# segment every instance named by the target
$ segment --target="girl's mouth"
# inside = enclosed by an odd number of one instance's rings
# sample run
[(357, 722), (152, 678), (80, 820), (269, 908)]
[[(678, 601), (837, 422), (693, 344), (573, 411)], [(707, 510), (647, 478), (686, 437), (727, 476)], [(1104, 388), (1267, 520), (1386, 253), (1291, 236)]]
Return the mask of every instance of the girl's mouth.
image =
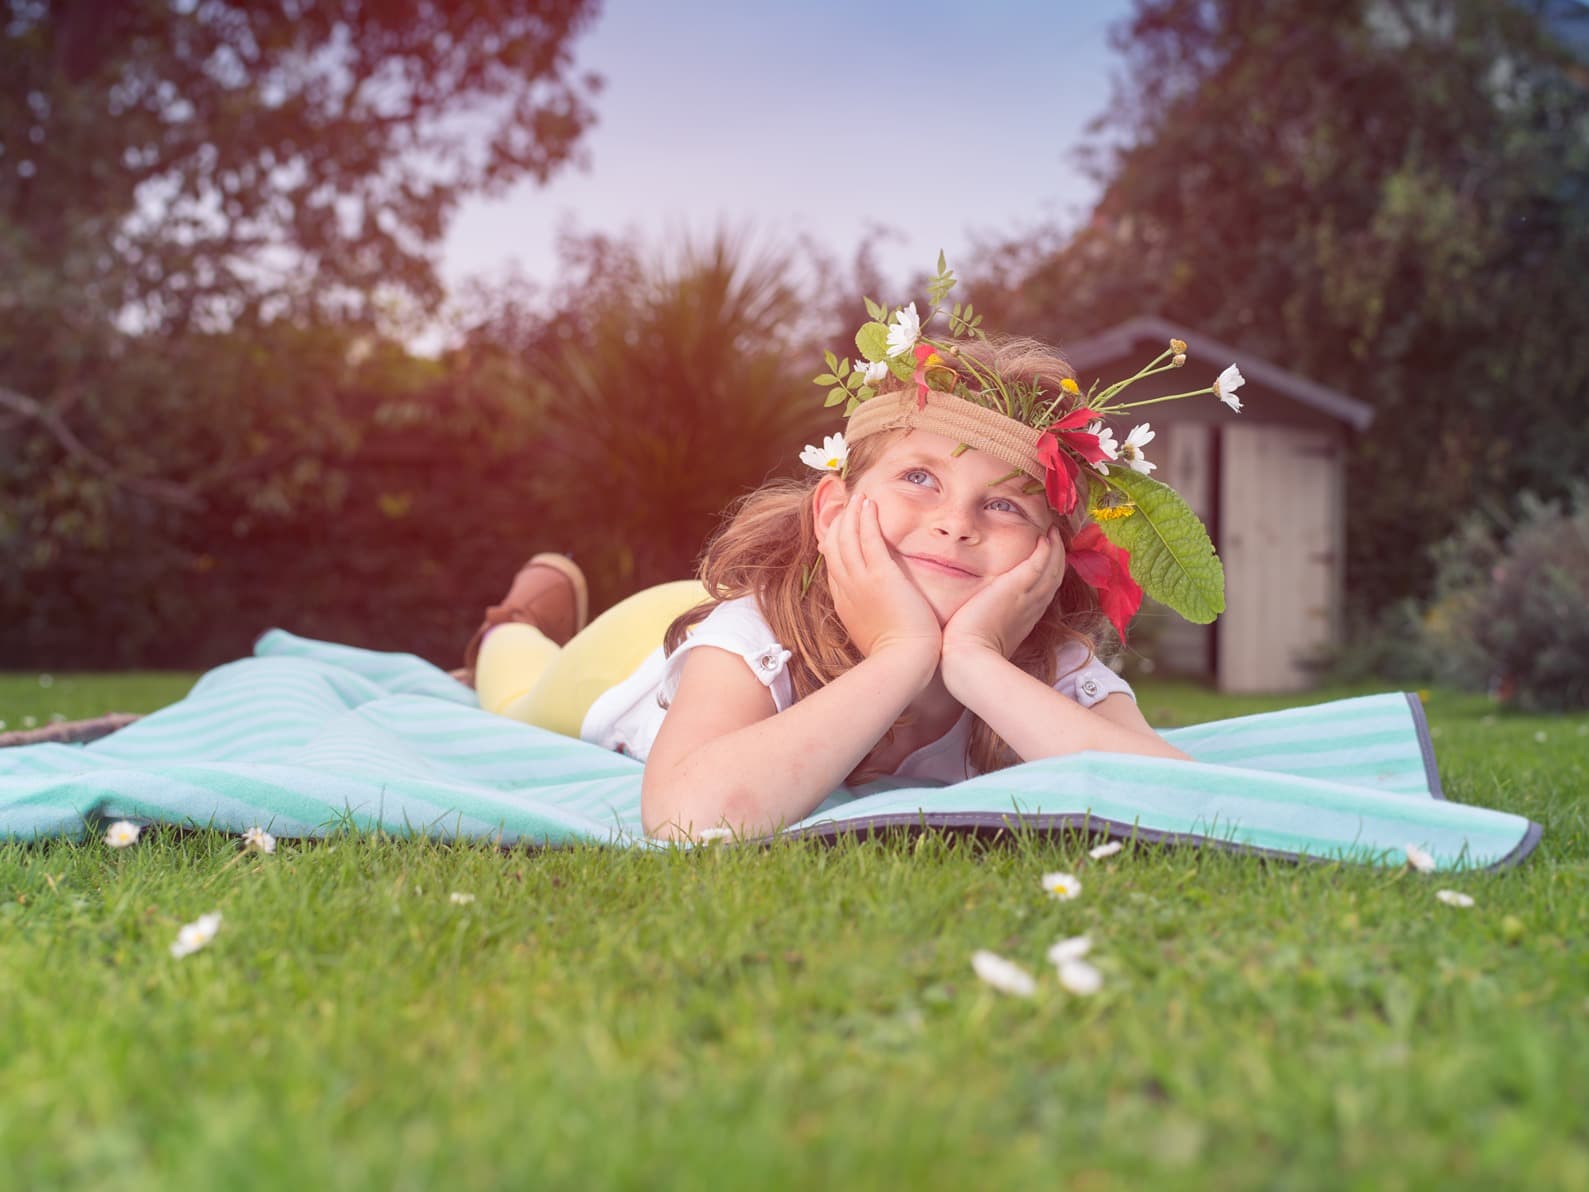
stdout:
[(926, 569), (933, 572), (959, 578), (979, 578), (976, 574), (955, 565), (928, 556), (912, 555), (905, 555), (908, 559)]

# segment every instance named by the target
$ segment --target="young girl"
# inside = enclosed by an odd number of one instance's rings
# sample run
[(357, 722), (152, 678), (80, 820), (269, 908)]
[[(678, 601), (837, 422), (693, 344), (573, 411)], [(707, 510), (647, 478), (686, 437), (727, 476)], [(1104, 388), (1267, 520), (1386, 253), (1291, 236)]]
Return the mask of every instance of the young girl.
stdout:
[[(801, 456), (820, 471), (803, 480), (774, 480), (742, 500), (704, 554), (699, 580), (653, 588), (614, 607), (581, 633), (583, 582), (568, 559), (538, 555), (477, 635), (476, 683), (482, 706), (644, 759), (642, 813), (647, 832), (671, 839), (718, 827), (759, 835), (806, 817), (835, 789), (886, 775), (951, 782), (1026, 760), (1090, 750), (1185, 758), (1147, 725), (1127, 684), (1096, 657), (1107, 614), (1120, 631), (1142, 595), (1128, 573), (1128, 559), (1090, 520), (1088, 494), (1115, 464), (1147, 480), (1143, 426), (1120, 445), (1093, 415), (1126, 407), (1083, 398), (1064, 359), (1029, 340), (987, 340), (973, 330), (961, 344), (922, 339), (913, 304), (861, 343), (881, 359), (830, 364), (831, 403), (848, 396), (847, 434)], [(536, 600), (554, 605), (551, 619), (529, 608)]]

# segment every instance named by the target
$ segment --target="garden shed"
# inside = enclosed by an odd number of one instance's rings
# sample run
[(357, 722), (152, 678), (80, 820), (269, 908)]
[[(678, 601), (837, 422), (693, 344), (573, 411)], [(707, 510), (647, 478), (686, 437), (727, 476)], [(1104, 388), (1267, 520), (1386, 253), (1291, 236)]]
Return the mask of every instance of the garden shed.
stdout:
[[(1134, 624), (1132, 645), (1163, 672), (1211, 677), (1224, 692), (1296, 691), (1313, 684), (1320, 654), (1340, 640), (1345, 582), (1345, 463), (1349, 437), (1373, 422), (1371, 406), (1239, 349), (1158, 317), (1139, 317), (1063, 347), (1085, 391), (1095, 377), (1108, 382), (1131, 375), (1177, 338), (1188, 343), (1188, 363), (1181, 369), (1148, 378), (1128, 391), (1133, 401), (1209, 386), (1221, 370), (1235, 362), (1248, 383), (1238, 392), (1244, 408), (1237, 414), (1212, 397), (1162, 403), (1137, 412), (1156, 434), (1146, 453), (1159, 467), (1154, 475), (1179, 491), (1208, 527), (1226, 574), (1226, 612), (1211, 626), (1190, 625), (1166, 610), (1147, 607)], [(1138, 419), (1124, 419), (1116, 429), (1121, 438)]]

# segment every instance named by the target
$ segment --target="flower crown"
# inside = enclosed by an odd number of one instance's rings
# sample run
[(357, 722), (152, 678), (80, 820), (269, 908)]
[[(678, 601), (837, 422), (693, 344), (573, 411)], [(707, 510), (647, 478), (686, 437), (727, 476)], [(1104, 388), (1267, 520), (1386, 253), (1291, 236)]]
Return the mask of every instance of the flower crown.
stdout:
[(947, 313), (948, 338), (931, 337), (923, 330), (939, 317), (956, 280), (940, 252), (937, 271), (927, 287), (932, 308), (921, 318), (914, 303), (891, 310), (865, 297), (868, 320), (855, 334), (856, 362), (824, 352), (827, 369), (814, 380), (828, 390), (825, 406), (843, 405), (849, 433), (826, 436), (822, 448), (806, 445), (800, 459), (814, 469), (846, 472), (849, 442), (903, 426), (931, 430), (962, 440), (957, 452), (970, 448), (988, 451), (1017, 468), (994, 485), (1023, 472), (1031, 477), (1027, 492), (1044, 491), (1054, 510), (1068, 515), (1081, 503), (1092, 521), (1071, 539), (1070, 566), (1099, 591), (1104, 611), (1125, 641), (1125, 627), (1146, 594), (1195, 623), (1210, 623), (1224, 608), (1224, 571), (1201, 522), (1175, 490), (1148, 475), (1156, 468), (1143, 451), (1156, 435), (1147, 422), (1134, 426), (1121, 441), (1105, 419), (1137, 407), (1210, 394), (1237, 412), (1243, 407), (1235, 392), (1245, 381), (1233, 363), (1207, 388), (1134, 402), (1119, 401), (1122, 391), (1141, 379), (1185, 366), (1188, 345), (1177, 339), (1135, 375), (1106, 386), (1096, 382), (1084, 393), (1072, 377), (1064, 377), (1048, 392), (1039, 381), (1007, 379), (977, 354), (955, 342), (987, 339), (972, 305), (956, 303)]

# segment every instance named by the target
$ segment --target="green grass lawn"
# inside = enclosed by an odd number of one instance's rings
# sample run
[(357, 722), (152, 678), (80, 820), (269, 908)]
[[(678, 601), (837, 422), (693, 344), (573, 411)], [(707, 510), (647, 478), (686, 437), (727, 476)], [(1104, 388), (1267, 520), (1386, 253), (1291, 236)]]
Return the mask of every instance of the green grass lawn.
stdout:
[[(119, 853), (98, 842), (0, 846), (0, 1168), (12, 1188), (847, 1187), (1046, 1188), (1581, 1188), (1589, 1185), (1589, 970), (1588, 718), (1498, 715), (1484, 699), (1434, 691), (1428, 703), (1448, 797), (1526, 814), (1546, 827), (1540, 849), (1515, 872), (1431, 877), (1330, 864), (1295, 866), (1188, 849), (1135, 851), (1091, 862), (1082, 843), (1022, 837), (995, 848), (946, 837), (643, 853), (584, 848), (542, 853), (349, 836), (242, 858), (230, 837), (155, 831)], [(184, 694), (193, 676), (0, 676), (0, 721), (147, 710)], [(1162, 726), (1301, 702), (1218, 697), (1184, 684), (1141, 684), (1142, 706)], [(1089, 932), (1105, 987), (1089, 999), (1065, 994), (1042, 958), (1055, 938)], [(1035, 999), (1009, 998), (978, 982), (968, 960), (991, 948), (1038, 975)], [(213, 944), (179, 961), (167, 951), (180, 925), (214, 909), (225, 917)], [(1040, 875), (1057, 868), (1081, 875), (1081, 897), (1060, 903), (1042, 895)], [(1438, 903), (1442, 886), (1471, 894), (1472, 910)]]

